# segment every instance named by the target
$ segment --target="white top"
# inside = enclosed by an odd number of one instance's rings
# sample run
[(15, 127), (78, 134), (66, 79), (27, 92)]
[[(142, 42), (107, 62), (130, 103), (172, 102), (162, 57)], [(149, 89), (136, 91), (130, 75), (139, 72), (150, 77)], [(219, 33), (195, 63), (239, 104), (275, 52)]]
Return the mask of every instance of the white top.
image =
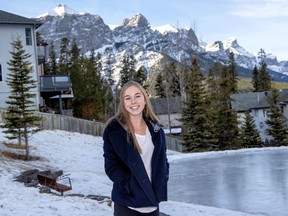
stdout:
[[(140, 147), (142, 150), (141, 157), (145, 167), (147, 173), (150, 180), (151, 182), (152, 170), (151, 163), (154, 150), (154, 145), (152, 141), (151, 135), (147, 126), (146, 130), (146, 134), (144, 135), (135, 134)], [(137, 208), (129, 207), (129, 208), (137, 211), (143, 213), (149, 213), (154, 211), (158, 208), (153, 206), (151, 207), (145, 207)]]

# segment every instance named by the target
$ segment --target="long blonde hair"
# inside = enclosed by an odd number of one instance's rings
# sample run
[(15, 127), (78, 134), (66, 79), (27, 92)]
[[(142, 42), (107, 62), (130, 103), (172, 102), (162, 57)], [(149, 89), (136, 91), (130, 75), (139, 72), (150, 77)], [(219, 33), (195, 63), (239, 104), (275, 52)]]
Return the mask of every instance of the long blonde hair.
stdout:
[(129, 141), (131, 136), (135, 147), (138, 151), (140, 153), (142, 153), (142, 150), (138, 143), (135, 135), (135, 131), (131, 122), (129, 113), (128, 112), (125, 107), (124, 100), (125, 92), (129, 87), (134, 86), (139, 89), (142, 93), (144, 97), (146, 104), (143, 111), (143, 118), (146, 120), (150, 120), (154, 122), (154, 123), (159, 122), (159, 120), (154, 112), (146, 91), (138, 82), (134, 81), (129, 81), (121, 88), (120, 95), (120, 100), (117, 112), (114, 117), (112, 117), (109, 121), (108, 119), (108, 124), (113, 119), (117, 119), (118, 121), (121, 125), (127, 132), (127, 140)]

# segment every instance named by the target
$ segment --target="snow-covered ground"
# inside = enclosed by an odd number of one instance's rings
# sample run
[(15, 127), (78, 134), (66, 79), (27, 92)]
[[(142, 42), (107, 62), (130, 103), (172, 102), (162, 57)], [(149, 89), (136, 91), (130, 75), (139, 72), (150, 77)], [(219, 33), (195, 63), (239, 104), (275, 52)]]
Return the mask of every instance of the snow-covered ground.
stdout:
[[(37, 161), (22, 161), (5, 158), (1, 153), (6, 148), (3, 144), (7, 140), (0, 129), (0, 216), (7, 216), (19, 215), (24, 216), (34, 216), (38, 215), (47, 216), (113, 216), (113, 209), (108, 204), (110, 200), (98, 201), (86, 198), (87, 195), (97, 195), (110, 196), (110, 193), (112, 184), (105, 174), (103, 167), (103, 161), (102, 138), (93, 136), (56, 130), (44, 130), (30, 137), (31, 155), (43, 158)], [(59, 196), (52, 194), (39, 193), (39, 188), (27, 187), (20, 183), (13, 180), (23, 171), (33, 169), (45, 170), (49, 169), (54, 170), (63, 170), (65, 174), (70, 174), (73, 190), (64, 193), (64, 196)], [(211, 207), (203, 206), (180, 202), (169, 201), (161, 203), (160, 207), (160, 211), (171, 216), (252, 216), (250, 214)], [(169, 160), (178, 160), (188, 155), (169, 151), (168, 156)], [(70, 194), (83, 194), (84, 197), (72, 196), (67, 196)]]

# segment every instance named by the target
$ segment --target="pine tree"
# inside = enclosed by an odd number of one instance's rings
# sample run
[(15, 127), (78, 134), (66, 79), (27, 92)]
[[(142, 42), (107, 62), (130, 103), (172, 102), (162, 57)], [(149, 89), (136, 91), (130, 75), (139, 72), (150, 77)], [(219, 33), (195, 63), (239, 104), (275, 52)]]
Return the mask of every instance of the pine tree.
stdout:
[(258, 131), (257, 130), (254, 120), (250, 112), (248, 111), (246, 111), (244, 120), (241, 125), (241, 142), (243, 147), (260, 147), (264, 144), (263, 143), (260, 136)]
[(85, 78), (83, 72), (83, 61), (81, 60), (80, 51), (77, 44), (75, 40), (73, 40), (70, 50), (64, 52), (68, 52), (71, 58), (69, 58), (69, 62), (66, 62), (66, 63), (65, 67), (63, 64), (62, 68), (68, 68), (64, 70), (69, 70), (69, 74), (65, 74), (70, 76), (70, 78), (72, 86), (74, 98), (73, 105), (73, 115), (76, 117), (82, 117), (82, 104), (81, 102), (84, 97), (85, 99), (84, 91), (85, 93), (85, 85), (84, 80)]
[(135, 62), (134, 57), (131, 55), (127, 55), (127, 54), (123, 57), (122, 62), (122, 67), (120, 71), (120, 80), (119, 82), (121, 88), (126, 82), (127, 82), (131, 80), (135, 80), (136, 75)]
[(166, 79), (168, 84), (169, 82), (169, 88), (170, 96), (174, 97), (179, 96), (181, 96), (180, 88), (179, 77), (175, 62), (173, 62), (167, 67), (166, 65)]
[(222, 101), (222, 102), (218, 108), (218, 117), (216, 126), (217, 128), (217, 135), (218, 145), (220, 150), (232, 149), (236, 149), (240, 147), (239, 138), (239, 132), (237, 115), (236, 111), (231, 108), (231, 99), (229, 98), (224, 101)]
[(156, 96), (161, 98), (165, 98), (166, 96), (165, 92), (165, 88), (163, 80), (163, 76), (161, 72), (159, 72), (156, 78), (156, 82), (155, 86)]
[(258, 51), (258, 56), (260, 68), (258, 75), (259, 89), (261, 91), (270, 91), (271, 89), (271, 78), (267, 69), (267, 65), (265, 61), (266, 59), (266, 54), (264, 50), (262, 49), (260, 49), (259, 53)]
[(261, 84), (259, 80), (259, 72), (257, 66), (255, 65), (252, 72), (252, 79), (253, 91), (255, 92), (259, 92), (261, 89)]
[(49, 51), (48, 56), (49, 56), (48, 60), (45, 64), (45, 71), (44, 71), (46, 75), (54, 75), (58, 74), (58, 65), (56, 60), (56, 56), (54, 44), (52, 41), (49, 47)]
[(107, 80), (110, 87), (111, 89), (115, 84), (116, 82), (114, 78), (114, 72), (112, 66), (112, 56), (110, 53), (107, 57), (105, 71), (105, 76)]
[(3, 127), (7, 129), (3, 132), (7, 134), (8, 139), (18, 139), (18, 144), (21, 145), (21, 138), (24, 137), (26, 154), (24, 158), (29, 159), (29, 147), (28, 138), (29, 134), (33, 133), (38, 131), (38, 129), (31, 129), (42, 119), (34, 115), (35, 107), (35, 102), (36, 94), (30, 93), (36, 86), (31, 73), (32, 72), (31, 63), (28, 59), (32, 56), (24, 51), (21, 40), (17, 39), (12, 43), (13, 49), (11, 53), (12, 59), (7, 63), (10, 67), (8, 68), (10, 72), (8, 75), (7, 82), (11, 89), (11, 93), (6, 102), (8, 104), (7, 111), (7, 115), (4, 117), (5, 121)]
[(271, 78), (267, 70), (267, 64), (265, 63), (264, 62), (261, 66), (259, 74), (259, 80), (261, 87), (260, 85), (260, 90), (263, 91), (270, 91), (271, 89)]
[(60, 46), (60, 53), (58, 65), (58, 69), (59, 75), (68, 75), (70, 74), (69, 70), (70, 70), (69, 64), (70, 60), (69, 43), (69, 39), (65, 37), (63, 38), (62, 38)]
[(192, 64), (192, 69), (191, 76), (188, 83), (186, 92), (187, 94), (187, 101), (184, 105), (182, 112), (182, 119), (183, 125), (186, 129), (184, 133), (184, 142), (183, 144), (185, 151), (189, 152), (194, 151), (199, 151), (210, 150), (214, 148), (213, 144), (215, 141), (213, 140), (212, 125), (207, 112), (206, 96), (207, 96), (205, 80), (203, 73), (198, 65), (197, 59), (193, 59)]
[(284, 117), (281, 106), (280, 107), (279, 100), (280, 96), (278, 91), (274, 89), (273, 89), (271, 93), (271, 95), (269, 95), (267, 99), (270, 106), (270, 109), (268, 113), (268, 118), (266, 121), (266, 123), (269, 127), (266, 131), (268, 135), (272, 136), (273, 138), (273, 142), (278, 146), (288, 145), (288, 131), (287, 122)]
[(233, 52), (230, 52), (229, 59), (228, 72), (230, 79), (231, 90), (233, 94), (237, 93), (238, 89), (237, 88), (238, 84), (237, 86), (239, 80), (237, 71), (235, 59), (234, 54)]
[(142, 65), (136, 72), (136, 74), (135, 81), (139, 83), (143, 86), (144, 86), (144, 84), (147, 78), (147, 72), (146, 68)]
[[(116, 82), (114, 76), (114, 71), (112, 65), (113, 58), (113, 54), (108, 54), (104, 65), (103, 68), (105, 76), (105, 80), (107, 80), (107, 85), (108, 83), (107, 89), (109, 96), (107, 97), (111, 97), (111, 102), (106, 103), (106, 112), (108, 116), (110, 112), (112, 116), (114, 114), (117, 112), (117, 91)], [(92, 53), (91, 54), (92, 56)]]
[(237, 115), (236, 111), (231, 108), (231, 96), (232, 92), (231, 77), (227, 68), (228, 67), (223, 67), (220, 63), (216, 62), (213, 66), (209, 72), (208, 81), (208, 97), (210, 108), (209, 112), (214, 123), (215, 129), (215, 140), (217, 140), (217, 144), (221, 150), (228, 149), (234, 149), (239, 147), (238, 139), (238, 135), (239, 133)]
[(223, 65), (219, 62), (215, 62), (211, 69), (210, 68), (209, 73), (207, 79), (207, 95), (206, 102), (208, 111), (207, 112), (209, 116), (209, 119), (211, 119), (211, 123), (213, 130), (214, 134), (213, 135), (215, 141), (214, 144), (218, 146), (219, 149), (219, 132), (217, 124), (219, 117), (219, 109), (222, 104), (221, 99), (222, 92), (221, 91), (220, 85), (222, 70), (224, 69)]
[(207, 85), (208, 95), (211, 101), (219, 101), (219, 96), (221, 92), (220, 89), (220, 80), (223, 68), (223, 65), (219, 62), (218, 61), (214, 63), (212, 67), (209, 71), (207, 79)]

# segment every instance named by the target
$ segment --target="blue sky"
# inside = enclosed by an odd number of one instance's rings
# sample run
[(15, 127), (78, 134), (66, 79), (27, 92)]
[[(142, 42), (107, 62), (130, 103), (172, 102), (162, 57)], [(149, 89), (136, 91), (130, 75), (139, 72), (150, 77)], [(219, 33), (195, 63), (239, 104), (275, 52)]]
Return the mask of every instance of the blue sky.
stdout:
[(277, 56), (278, 60), (288, 60), (288, 43), (286, 38), (288, 37), (288, 0), (172, 0), (88, 0), (48, 0), (44, 1), (34, 0), (0, 0), (0, 9), (6, 11), (28, 17), (35, 17), (52, 9), (61, 3), (65, 4), (76, 11), (94, 14), (101, 16), (106, 24), (120, 24), (124, 18), (128, 18), (138, 13), (143, 14), (148, 20), (153, 27), (168, 24), (180, 27), (191, 26), (195, 31), (197, 36), (202, 40), (209, 43), (219, 40), (223, 41), (232, 36), (236, 37), (240, 46), (244, 47), (247, 51), (256, 53), (262, 48), (267, 53), (271, 53)]

